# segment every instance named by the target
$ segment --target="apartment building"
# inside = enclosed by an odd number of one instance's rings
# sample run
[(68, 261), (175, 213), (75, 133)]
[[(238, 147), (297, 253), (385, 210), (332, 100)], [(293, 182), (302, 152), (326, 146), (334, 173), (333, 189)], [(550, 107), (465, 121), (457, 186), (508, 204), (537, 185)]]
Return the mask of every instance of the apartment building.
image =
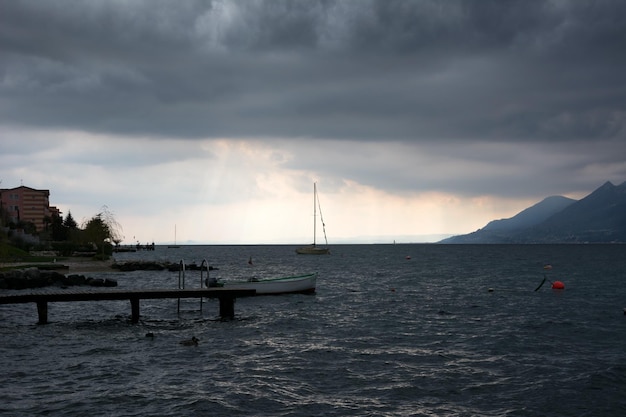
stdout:
[(16, 223), (21, 221), (34, 223), (37, 231), (43, 231), (46, 225), (45, 219), (56, 215), (60, 216), (61, 212), (55, 207), (49, 205), (49, 198), (50, 194), (49, 190), (39, 190), (24, 186), (20, 186), (12, 189), (0, 189), (0, 211), (5, 210), (8, 215), (8, 220)]

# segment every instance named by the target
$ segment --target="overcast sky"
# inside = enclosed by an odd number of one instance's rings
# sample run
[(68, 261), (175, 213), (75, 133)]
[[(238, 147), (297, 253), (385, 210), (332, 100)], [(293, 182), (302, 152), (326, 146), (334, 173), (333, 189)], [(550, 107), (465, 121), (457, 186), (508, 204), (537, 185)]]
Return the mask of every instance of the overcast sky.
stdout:
[(624, 0), (518, 1), (271, 0), (211, 1), (38, 1), (0, 0), (0, 188), (23, 186), (50, 190), (51, 203), (80, 222), (108, 207), (122, 227), (126, 242), (171, 243), (176, 227), (178, 243), (311, 243), (313, 230), (313, 182), (317, 182), (329, 243), (349, 242), (434, 241), (440, 235), (470, 233), (494, 219), (507, 218), (553, 194), (580, 199), (607, 181), (620, 185), (626, 178), (626, 7)]

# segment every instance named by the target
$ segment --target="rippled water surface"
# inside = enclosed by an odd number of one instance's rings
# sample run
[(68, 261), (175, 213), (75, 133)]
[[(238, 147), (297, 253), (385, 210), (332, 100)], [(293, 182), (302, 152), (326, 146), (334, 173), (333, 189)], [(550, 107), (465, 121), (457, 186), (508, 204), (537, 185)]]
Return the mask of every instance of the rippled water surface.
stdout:
[[(36, 305), (0, 305), (0, 364), (2, 368), (0, 414), (10, 416), (50, 415), (73, 416), (181, 416), (186, 415), (331, 416), (626, 416), (626, 245), (526, 246), (422, 245), (336, 245), (331, 256), (297, 256), (291, 246), (183, 246), (177, 250), (158, 246), (156, 251), (118, 254), (117, 259), (209, 261), (220, 279), (273, 276), (313, 271), (319, 272), (317, 294), (272, 296), (237, 299), (234, 321), (219, 321), (217, 300), (192, 300), (181, 300), (181, 313), (177, 312), (177, 300), (141, 300), (141, 323), (129, 324), (130, 302), (118, 301), (49, 304), (49, 325), (37, 325)], [(95, 273), (90, 276), (116, 277), (120, 288), (176, 288), (179, 273), (138, 271), (119, 273)], [(533, 291), (542, 281), (546, 262), (553, 265), (546, 278), (565, 282), (565, 291), (552, 290), (548, 281), (539, 291)], [(199, 286), (199, 272), (187, 271), (186, 286)], [(197, 347), (181, 346), (178, 341), (195, 336), (201, 340)], [(246, 264), (252, 255), (254, 266)]]

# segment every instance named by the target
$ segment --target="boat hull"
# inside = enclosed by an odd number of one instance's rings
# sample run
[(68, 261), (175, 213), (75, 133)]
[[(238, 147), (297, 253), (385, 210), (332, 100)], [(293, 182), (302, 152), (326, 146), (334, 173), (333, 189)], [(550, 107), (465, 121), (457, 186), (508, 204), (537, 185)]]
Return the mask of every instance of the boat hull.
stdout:
[(297, 254), (310, 255), (321, 255), (330, 254), (330, 250), (328, 248), (313, 246), (309, 246), (305, 247), (297, 248), (296, 251)]
[(268, 295), (298, 293), (314, 293), (316, 288), (316, 283), (317, 273), (298, 276), (275, 278), (246, 281), (228, 281), (220, 282), (223, 288), (232, 289), (255, 289), (257, 295)]

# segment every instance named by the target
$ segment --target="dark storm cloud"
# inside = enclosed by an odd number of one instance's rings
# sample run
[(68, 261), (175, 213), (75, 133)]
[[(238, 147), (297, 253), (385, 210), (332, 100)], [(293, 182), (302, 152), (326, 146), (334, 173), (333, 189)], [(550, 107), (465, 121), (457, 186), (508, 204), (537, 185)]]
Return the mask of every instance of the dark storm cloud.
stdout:
[(0, 1), (0, 120), (1, 124), (110, 133), (182, 137), (273, 137), (426, 141), (475, 139), (500, 141), (593, 140), (624, 137), (626, 115), (626, 31), (623, 24), (626, 8), (624, 1), (311, 1), (183, 1), (107, 2), (51, 1)]

